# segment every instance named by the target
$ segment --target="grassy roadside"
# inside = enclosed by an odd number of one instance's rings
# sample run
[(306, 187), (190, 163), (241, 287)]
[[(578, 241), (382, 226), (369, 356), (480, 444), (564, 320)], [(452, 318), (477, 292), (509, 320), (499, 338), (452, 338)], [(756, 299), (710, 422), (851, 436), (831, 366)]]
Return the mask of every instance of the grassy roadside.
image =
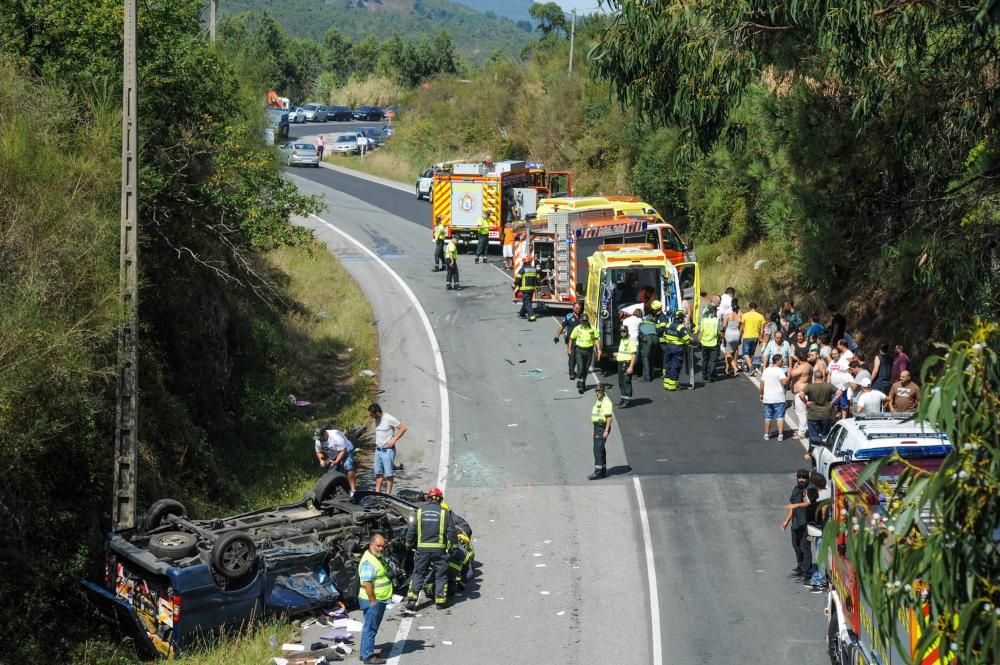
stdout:
[(362, 158), (358, 156), (350, 156), (337, 154), (324, 156), (324, 161), (334, 165), (355, 170), (376, 176), (407, 184), (414, 184), (417, 177), (429, 164), (420, 165), (399, 152), (392, 150), (394, 145), (390, 144), (369, 153)]

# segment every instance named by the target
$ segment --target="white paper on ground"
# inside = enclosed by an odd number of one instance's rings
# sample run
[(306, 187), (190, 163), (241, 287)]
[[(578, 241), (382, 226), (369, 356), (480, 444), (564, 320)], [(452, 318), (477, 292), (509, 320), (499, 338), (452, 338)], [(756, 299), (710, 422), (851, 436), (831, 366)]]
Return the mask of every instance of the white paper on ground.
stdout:
[(344, 618), (340, 619), (334, 619), (333, 624), (333, 628), (337, 629), (338, 628), (346, 628), (348, 620), (350, 619)]
[(417, 629), (422, 630), (433, 630), (434, 628), (434, 626), (421, 626)]
[(294, 644), (286, 643), (281, 646), (282, 651), (305, 651), (306, 647), (301, 644)]
[(453, 642), (451, 641), (444, 641), (442, 643), (445, 645), (449, 645), (447, 646), (453, 645)]
[(363, 628), (363, 623), (359, 621), (350, 619), (345, 619), (346, 622), (343, 628), (351, 632), (362, 632)]
[(287, 665), (288, 662), (287, 659), (282, 658), (278, 657), (273, 657), (272, 660), (275, 665)]
[(396, 594), (398, 595), (392, 595), (392, 602), (397, 604), (403, 601), (403, 597), (404, 596)]

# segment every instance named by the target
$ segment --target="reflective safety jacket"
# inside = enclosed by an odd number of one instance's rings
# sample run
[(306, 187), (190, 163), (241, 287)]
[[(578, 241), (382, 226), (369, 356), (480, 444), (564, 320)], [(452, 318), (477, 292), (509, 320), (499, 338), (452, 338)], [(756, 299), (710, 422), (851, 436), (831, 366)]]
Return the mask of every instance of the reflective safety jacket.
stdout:
[(630, 337), (627, 337), (621, 340), (618, 350), (615, 354), (615, 358), (618, 363), (627, 363), (631, 361), (633, 357), (637, 352), (637, 340), (635, 340)]
[(716, 316), (702, 316), (701, 327), (700, 342), (703, 347), (716, 347), (719, 343), (719, 318)]
[(478, 234), (488, 236), (490, 228), (490, 222), (485, 217), (481, 217), (478, 222)]
[(522, 292), (532, 292), (537, 289), (538, 279), (538, 273), (535, 267), (527, 264), (526, 266), (522, 267), (518, 274), (519, 280), (518, 290)]
[(598, 334), (591, 324), (581, 324), (576, 325), (569, 338), (574, 342), (576, 346), (582, 349), (588, 349), (594, 347)]
[(596, 401), (592, 409), (592, 423), (605, 423), (607, 417), (612, 416), (613, 410), (611, 401), (606, 395)]
[(415, 545), (418, 550), (427, 549), (433, 549), (446, 550), (457, 538), (457, 532), (451, 511), (438, 503), (431, 501), (418, 509), (414, 521), (409, 524), (407, 531), (407, 542)]
[(672, 322), (672, 318), (662, 311), (659, 315), (654, 316), (653, 320), (655, 327), (657, 336), (662, 337), (666, 329)]
[[(391, 600), (393, 589), (392, 583), (389, 577), (387, 568), (383, 560), (372, 553), (370, 549), (366, 549), (359, 563), (359, 575), (361, 567), (367, 563), (375, 569), (375, 577), (373, 581), (374, 593), (376, 600), (386, 602)], [(362, 585), (359, 590), (359, 598), (367, 599), (367, 595)]]
[(443, 224), (439, 224), (434, 226), (432, 234), (435, 241), (442, 241), (446, 239), (447, 233), (447, 227)]
[(660, 338), (660, 343), (666, 345), (683, 346), (691, 343), (691, 338), (683, 322), (674, 320), (663, 331)]
[(445, 247), (445, 256), (446, 260), (452, 260), (457, 262), (458, 254), (458, 250), (456, 245), (453, 239), (448, 241)]

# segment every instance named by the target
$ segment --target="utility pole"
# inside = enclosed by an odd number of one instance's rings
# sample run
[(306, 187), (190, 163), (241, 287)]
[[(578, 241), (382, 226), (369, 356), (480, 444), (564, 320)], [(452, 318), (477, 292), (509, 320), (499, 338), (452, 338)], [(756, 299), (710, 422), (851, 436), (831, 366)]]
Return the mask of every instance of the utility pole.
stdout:
[(573, 68), (573, 58), (575, 34), (576, 10), (575, 7), (572, 11), (569, 57), (568, 74), (572, 76)]
[(136, 526), (137, 480), (137, 432), (138, 422), (137, 399), (138, 388), (137, 375), (137, 313), (138, 309), (137, 264), (138, 255), (137, 228), (138, 221), (137, 138), (136, 0), (124, 0), (124, 30), (121, 205), (120, 244), (120, 311), (121, 321), (119, 330), (116, 422), (114, 470), (114, 500), (112, 517), (115, 531)]
[(210, 5), (210, 43), (214, 44), (216, 40), (216, 28), (217, 0), (211, 0)]

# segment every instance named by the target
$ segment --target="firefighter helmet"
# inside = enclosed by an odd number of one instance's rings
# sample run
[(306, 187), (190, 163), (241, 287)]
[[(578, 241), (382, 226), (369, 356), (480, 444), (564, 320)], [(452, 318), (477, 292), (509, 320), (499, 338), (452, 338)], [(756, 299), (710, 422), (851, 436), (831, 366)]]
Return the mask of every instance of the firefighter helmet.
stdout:
[(686, 312), (683, 310), (676, 310), (674, 313), (674, 318), (675, 320), (679, 319), (683, 319), (686, 315)]
[(431, 499), (436, 499), (443, 500), (443, 494), (440, 489), (435, 487), (427, 492), (427, 497)]
[(653, 300), (650, 305), (652, 310), (662, 310), (662, 303), (658, 300)]

